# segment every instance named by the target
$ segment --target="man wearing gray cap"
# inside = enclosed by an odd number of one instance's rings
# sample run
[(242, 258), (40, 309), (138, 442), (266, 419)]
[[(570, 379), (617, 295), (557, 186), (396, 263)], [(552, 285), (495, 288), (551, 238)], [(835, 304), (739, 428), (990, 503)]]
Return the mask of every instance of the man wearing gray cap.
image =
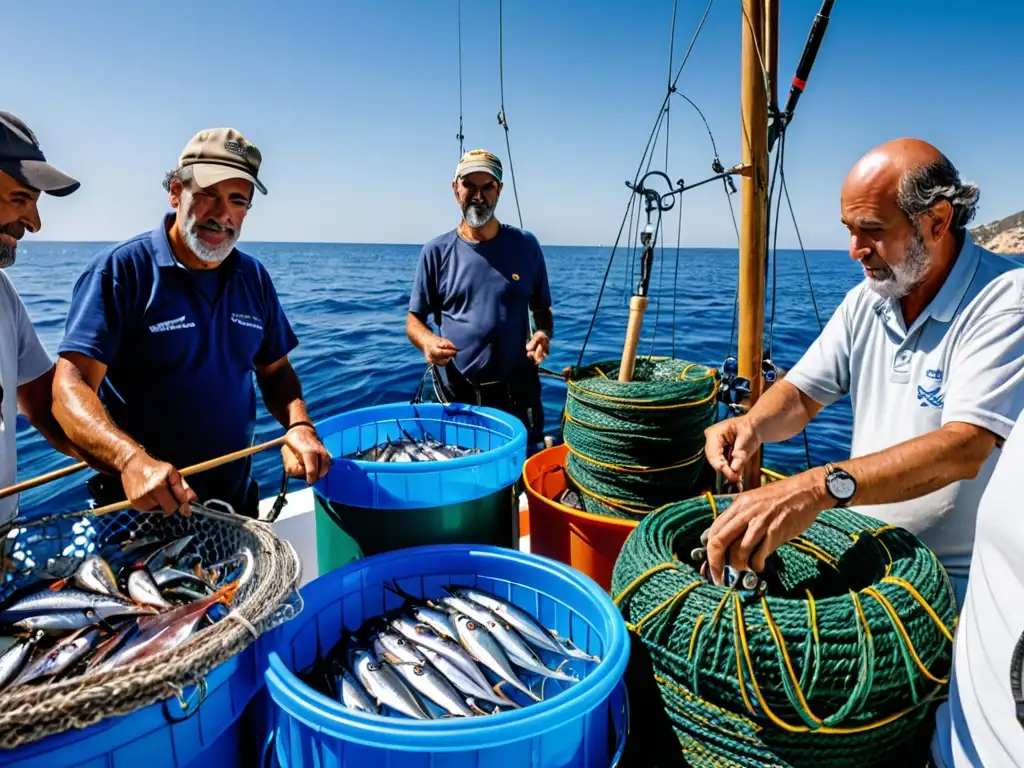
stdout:
[[(54, 364), (38, 339), (27, 311), (11, 280), (2, 270), (14, 264), (17, 256), (18, 241), (28, 232), (37, 233), (42, 226), (37, 203), (43, 192), (59, 197), (69, 195), (81, 186), (79, 182), (48, 163), (34, 134), (22, 120), (7, 112), (0, 111), (0, 489), (7, 488), (17, 482), (16, 421), (19, 410), (56, 449), (80, 459), (51, 413)], [(13, 494), (0, 500), (0, 526), (17, 514), (18, 496)]]
[[(543, 416), (538, 368), (548, 354), (553, 333), (553, 318), (546, 266), (541, 247), (533, 234), (498, 221), (493, 215), (502, 189), (502, 164), (494, 154), (480, 149), (466, 152), (456, 170), (452, 188), (463, 218), (457, 227), (423, 245), (411, 294), (406, 326), (408, 336), (430, 365), (437, 396), (448, 401), (495, 407), (518, 417), (528, 429), (528, 446), (535, 446), (543, 437)], [(432, 317), (439, 332), (435, 333), (426, 323)]]
[(250, 517), (258, 513), (259, 488), (250, 476), (251, 459), (238, 460), (184, 480), (178, 469), (250, 447), (255, 435), (255, 375), (268, 410), (287, 430), (283, 452), (288, 473), (313, 483), (326, 473), (331, 459), (308, 418), (299, 380), (287, 356), (298, 344), (266, 269), (258, 260), (235, 248), (255, 191), (268, 192), (259, 177), (261, 152), (233, 128), (219, 128), (197, 132), (181, 154), (176, 168), (163, 180), (173, 209), (155, 229), (103, 250), (93, 259), (75, 285), (57, 366), (55, 414), (73, 442), (115, 469), (121, 480), (98, 474), (89, 483), (97, 505), (128, 498), (136, 508), (188, 513), (190, 501), (220, 499)]

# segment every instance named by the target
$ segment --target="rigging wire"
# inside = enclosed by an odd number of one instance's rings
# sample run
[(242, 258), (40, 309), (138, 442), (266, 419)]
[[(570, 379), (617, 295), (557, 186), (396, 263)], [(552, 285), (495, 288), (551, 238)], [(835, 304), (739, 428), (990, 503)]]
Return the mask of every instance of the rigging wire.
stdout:
[(506, 150), (519, 222), (520, 228), (524, 227), (517, 190), (509, 140), (509, 127), (506, 120), (504, 100), (503, 69), (503, 21), (502, 0), (498, 0), (499, 14), (499, 70), (500, 92), (500, 108), (497, 119), (499, 124), (504, 128), (505, 136)]
[(461, 44), (462, 40), (461, 29), (461, 0), (457, 0), (458, 57), (459, 91), (459, 131), (456, 138), (458, 139), (460, 148), (460, 160), (465, 153), (464, 146), (463, 117), (463, 81), (462, 48)]
[[(709, 0), (705, 10), (679, 66), (674, 79), (658, 111), (658, 115), (634, 177), (634, 186), (638, 183), (648, 154), (651, 150), (653, 141), (665, 114), (665, 107), (670, 99), (672, 94), (706, 21), (715, 0)], [(587, 345), (596, 323), (597, 315), (614, 259), (630, 210), (628, 203), (621, 225), (610, 255), (604, 278), (600, 289), (590, 323), (580, 350), (577, 365), (581, 366)], [(630, 203), (635, 195), (631, 190), (630, 197)]]

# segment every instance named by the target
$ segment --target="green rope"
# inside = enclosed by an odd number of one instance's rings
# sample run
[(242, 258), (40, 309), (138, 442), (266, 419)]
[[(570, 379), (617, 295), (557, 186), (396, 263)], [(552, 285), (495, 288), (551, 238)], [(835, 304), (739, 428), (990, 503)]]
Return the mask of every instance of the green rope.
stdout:
[(604, 362), (570, 370), (562, 433), (569, 452), (565, 465), (571, 483), (582, 490), (583, 503), (588, 512), (635, 519), (669, 502), (693, 495), (694, 486), (704, 469), (704, 430), (712, 424), (716, 415), (717, 371), (697, 364), (666, 358), (641, 358), (636, 361), (632, 382), (618, 382), (619, 361)]
[(694, 766), (867, 766), (881, 763), (920, 743), (924, 729), (931, 729), (934, 704), (946, 694), (956, 610), (952, 584), (934, 556), (913, 534), (843, 508), (824, 511), (806, 532), (771, 555), (765, 575), (769, 589), (764, 597), (710, 584), (686, 561), (717, 513), (727, 508), (732, 498), (707, 495), (664, 507), (645, 517), (625, 543), (614, 568), (611, 591), (631, 630), (639, 635), (649, 651), (664, 703), (689, 763)]

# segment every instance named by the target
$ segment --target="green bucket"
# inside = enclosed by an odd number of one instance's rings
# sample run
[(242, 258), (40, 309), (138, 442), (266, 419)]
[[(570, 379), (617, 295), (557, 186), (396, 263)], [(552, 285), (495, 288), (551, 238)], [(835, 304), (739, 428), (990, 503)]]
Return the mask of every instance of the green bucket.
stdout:
[(514, 485), (474, 500), (425, 508), (401, 509), (376, 509), (352, 506), (328, 499), (314, 492), (318, 571), (319, 576), (364, 557), (409, 547), (455, 543), (492, 545), (515, 549), (519, 547), (518, 497)]

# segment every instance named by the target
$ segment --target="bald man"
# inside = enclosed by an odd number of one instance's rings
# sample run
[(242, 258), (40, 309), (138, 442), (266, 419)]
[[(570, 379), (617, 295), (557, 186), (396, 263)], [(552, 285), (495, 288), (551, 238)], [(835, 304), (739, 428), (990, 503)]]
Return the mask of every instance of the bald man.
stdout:
[(722, 585), (724, 566), (760, 571), (774, 549), (807, 529), (823, 509), (845, 506), (914, 532), (939, 557), (953, 581), (961, 605), (974, 541), (976, 510), (1006, 437), (1024, 406), (1024, 268), (973, 243), (965, 227), (974, 215), (980, 191), (974, 184), (962, 183), (954, 165), (937, 148), (916, 139), (898, 139), (874, 149), (856, 163), (841, 187), (841, 220), (850, 232), (850, 256), (862, 266), (865, 279), (847, 294), (816, 341), (784, 378), (769, 389), (748, 413), (716, 424), (707, 430), (706, 456), (711, 465), (731, 482), (738, 482), (745, 462), (763, 444), (783, 441), (796, 435), (825, 407), (850, 394), (853, 413), (851, 460), (825, 465), (740, 494), (712, 526), (707, 549), (711, 578)]

